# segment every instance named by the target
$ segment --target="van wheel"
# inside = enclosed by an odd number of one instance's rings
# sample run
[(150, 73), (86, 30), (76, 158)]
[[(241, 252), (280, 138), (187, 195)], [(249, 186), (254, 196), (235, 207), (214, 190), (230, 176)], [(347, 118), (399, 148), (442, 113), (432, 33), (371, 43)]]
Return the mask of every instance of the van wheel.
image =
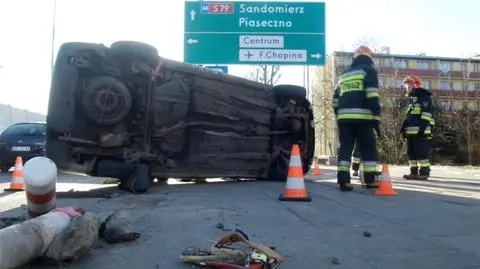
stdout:
[(11, 166), (10, 165), (0, 164), (0, 169), (2, 173), (7, 173), (9, 170)]
[(121, 181), (119, 188), (127, 191), (132, 193), (139, 194), (147, 192), (149, 188), (151, 180), (150, 174), (150, 170), (149, 166), (143, 163), (135, 165), (135, 170), (127, 180)]
[(279, 96), (283, 98), (293, 99), (298, 101), (306, 99), (307, 93), (306, 89), (303, 87), (295, 85), (278, 85), (273, 87), (273, 90), (277, 96)]
[(113, 43), (112, 43), (110, 47), (110, 51), (117, 56), (122, 57), (137, 58), (155, 66), (158, 64), (159, 57), (158, 50), (154, 47), (148, 44), (140, 42), (132, 41), (118, 41)]

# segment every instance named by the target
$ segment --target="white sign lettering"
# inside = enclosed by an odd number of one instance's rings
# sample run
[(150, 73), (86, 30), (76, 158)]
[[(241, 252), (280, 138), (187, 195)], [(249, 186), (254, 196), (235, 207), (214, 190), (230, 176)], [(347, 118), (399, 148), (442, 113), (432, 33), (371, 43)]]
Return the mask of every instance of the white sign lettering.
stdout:
[(307, 62), (307, 50), (283, 50), (279, 49), (275, 50), (275, 49), (271, 50), (265, 49), (239, 49), (239, 61), (244, 62), (258, 62), (256, 61), (265, 62)]
[(241, 35), (239, 38), (239, 46), (242, 48), (283, 48), (284, 46), (284, 37), (282, 36), (247, 36)]
[(240, 13), (255, 13), (276, 14), (304, 14), (304, 7), (300, 6), (289, 6), (289, 4), (277, 5), (273, 6), (269, 4), (259, 5), (251, 4), (253, 5), (245, 4), (241, 4), (240, 7)]

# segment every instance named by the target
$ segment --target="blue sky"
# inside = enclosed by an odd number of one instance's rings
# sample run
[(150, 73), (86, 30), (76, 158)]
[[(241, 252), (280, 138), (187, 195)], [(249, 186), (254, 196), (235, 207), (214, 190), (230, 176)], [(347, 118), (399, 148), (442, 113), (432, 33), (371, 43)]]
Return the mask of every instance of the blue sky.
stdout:
[[(424, 52), (428, 55), (443, 56), (467, 56), (480, 51), (480, 37), (478, 33), (480, 1), (470, 0), (444, 1), (420, 0), (327, 0), (327, 52), (338, 50), (352, 50), (352, 43), (364, 37), (374, 38), (381, 45), (388, 45), (393, 53), (406, 54)], [(57, 0), (57, 5), (55, 49), (63, 42), (73, 41), (94, 42), (109, 44), (117, 40), (136, 40), (150, 43), (158, 48), (162, 56), (176, 60), (183, 60), (183, 1), (145, 0)], [(50, 68), (53, 10), (53, 0), (1, 0), (0, 5), (0, 32), (1, 36), (0, 51), (0, 90), (0, 103), (4, 103), (38, 112), (46, 113), (50, 83)], [(284, 67), (280, 83), (303, 84), (302, 69), (297, 67)], [(252, 68), (247, 66), (230, 66), (230, 73), (244, 77)]]

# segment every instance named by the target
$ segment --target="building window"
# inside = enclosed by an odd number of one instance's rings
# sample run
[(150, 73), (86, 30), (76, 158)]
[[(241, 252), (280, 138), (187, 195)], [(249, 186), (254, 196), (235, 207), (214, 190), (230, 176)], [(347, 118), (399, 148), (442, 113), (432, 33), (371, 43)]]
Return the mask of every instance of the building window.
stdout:
[(444, 90), (448, 90), (451, 89), (451, 83), (447, 81), (440, 81), (440, 89)]
[(395, 80), (395, 88), (402, 88), (403, 84), (403, 81), (401, 80), (397, 80), (399, 79)]
[(476, 105), (476, 110), (479, 111), (480, 111), (480, 102), (477, 102)]
[(379, 87), (383, 87), (384, 86), (384, 82), (382, 78), (380, 78), (379, 81)]
[(480, 83), (474, 83), (474, 86), (473, 87), (475, 91), (480, 91)]
[(417, 68), (420, 69), (429, 69), (429, 62), (427, 61), (418, 61), (417, 64)]
[(451, 83), (451, 88), (452, 90), (456, 90), (460, 91), (467, 90), (468, 92), (468, 84), (460, 82), (456, 82), (458, 83)]
[(480, 63), (472, 63), (472, 72), (480, 72)]
[(441, 62), (439, 68), (442, 72), (448, 72), (452, 70), (452, 66), (451, 63), (447, 62)]
[(395, 60), (394, 65), (395, 68), (403, 68), (403, 69), (407, 68), (407, 62), (404, 60)]
[(380, 64), (377, 66), (382, 67), (389, 67), (388, 60), (384, 58), (380, 58), (378, 62)]
[(428, 80), (423, 80), (423, 88), (428, 89), (430, 89), (430, 81)]

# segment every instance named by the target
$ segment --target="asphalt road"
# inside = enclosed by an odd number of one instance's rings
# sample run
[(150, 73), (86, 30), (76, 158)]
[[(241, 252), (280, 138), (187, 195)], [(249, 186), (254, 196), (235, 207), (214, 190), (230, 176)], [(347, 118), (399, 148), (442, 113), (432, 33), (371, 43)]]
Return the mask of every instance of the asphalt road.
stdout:
[[(378, 197), (357, 188), (351, 193), (340, 193), (334, 183), (335, 171), (322, 166), (322, 175), (317, 177), (307, 175), (307, 187), (313, 198), (312, 203), (296, 202), (281, 202), (277, 199), (284, 187), (284, 183), (256, 181), (238, 182), (219, 182), (184, 184), (171, 180), (168, 185), (160, 184), (144, 195), (136, 195), (120, 192), (111, 199), (58, 199), (58, 206), (79, 206), (95, 212), (127, 211), (135, 221), (136, 228), (142, 235), (136, 242), (112, 245), (94, 249), (87, 255), (67, 266), (72, 269), (83, 268), (153, 268), (177, 269), (193, 267), (179, 262), (179, 255), (184, 248), (192, 245), (210, 247), (217, 238), (231, 230), (238, 228), (247, 233), (252, 241), (275, 247), (288, 261), (279, 268), (304, 269), (333, 268), (378, 269), (434, 269), (479, 269), (480, 263), (480, 170), (434, 167), (433, 177), (427, 182), (409, 182), (399, 179), (406, 168), (390, 167), (395, 189), (400, 195), (396, 197)], [(25, 210), (17, 207), (25, 203), (24, 193), (7, 194), (0, 193), (0, 216), (19, 215)], [(71, 175), (62, 175), (59, 179), (59, 190), (98, 188), (100, 180)], [(8, 183), (9, 175), (2, 175), (0, 179)], [(364, 232), (370, 232), (372, 237), (365, 237)], [(224, 226), (223, 230), (218, 228), (220, 222)]]

